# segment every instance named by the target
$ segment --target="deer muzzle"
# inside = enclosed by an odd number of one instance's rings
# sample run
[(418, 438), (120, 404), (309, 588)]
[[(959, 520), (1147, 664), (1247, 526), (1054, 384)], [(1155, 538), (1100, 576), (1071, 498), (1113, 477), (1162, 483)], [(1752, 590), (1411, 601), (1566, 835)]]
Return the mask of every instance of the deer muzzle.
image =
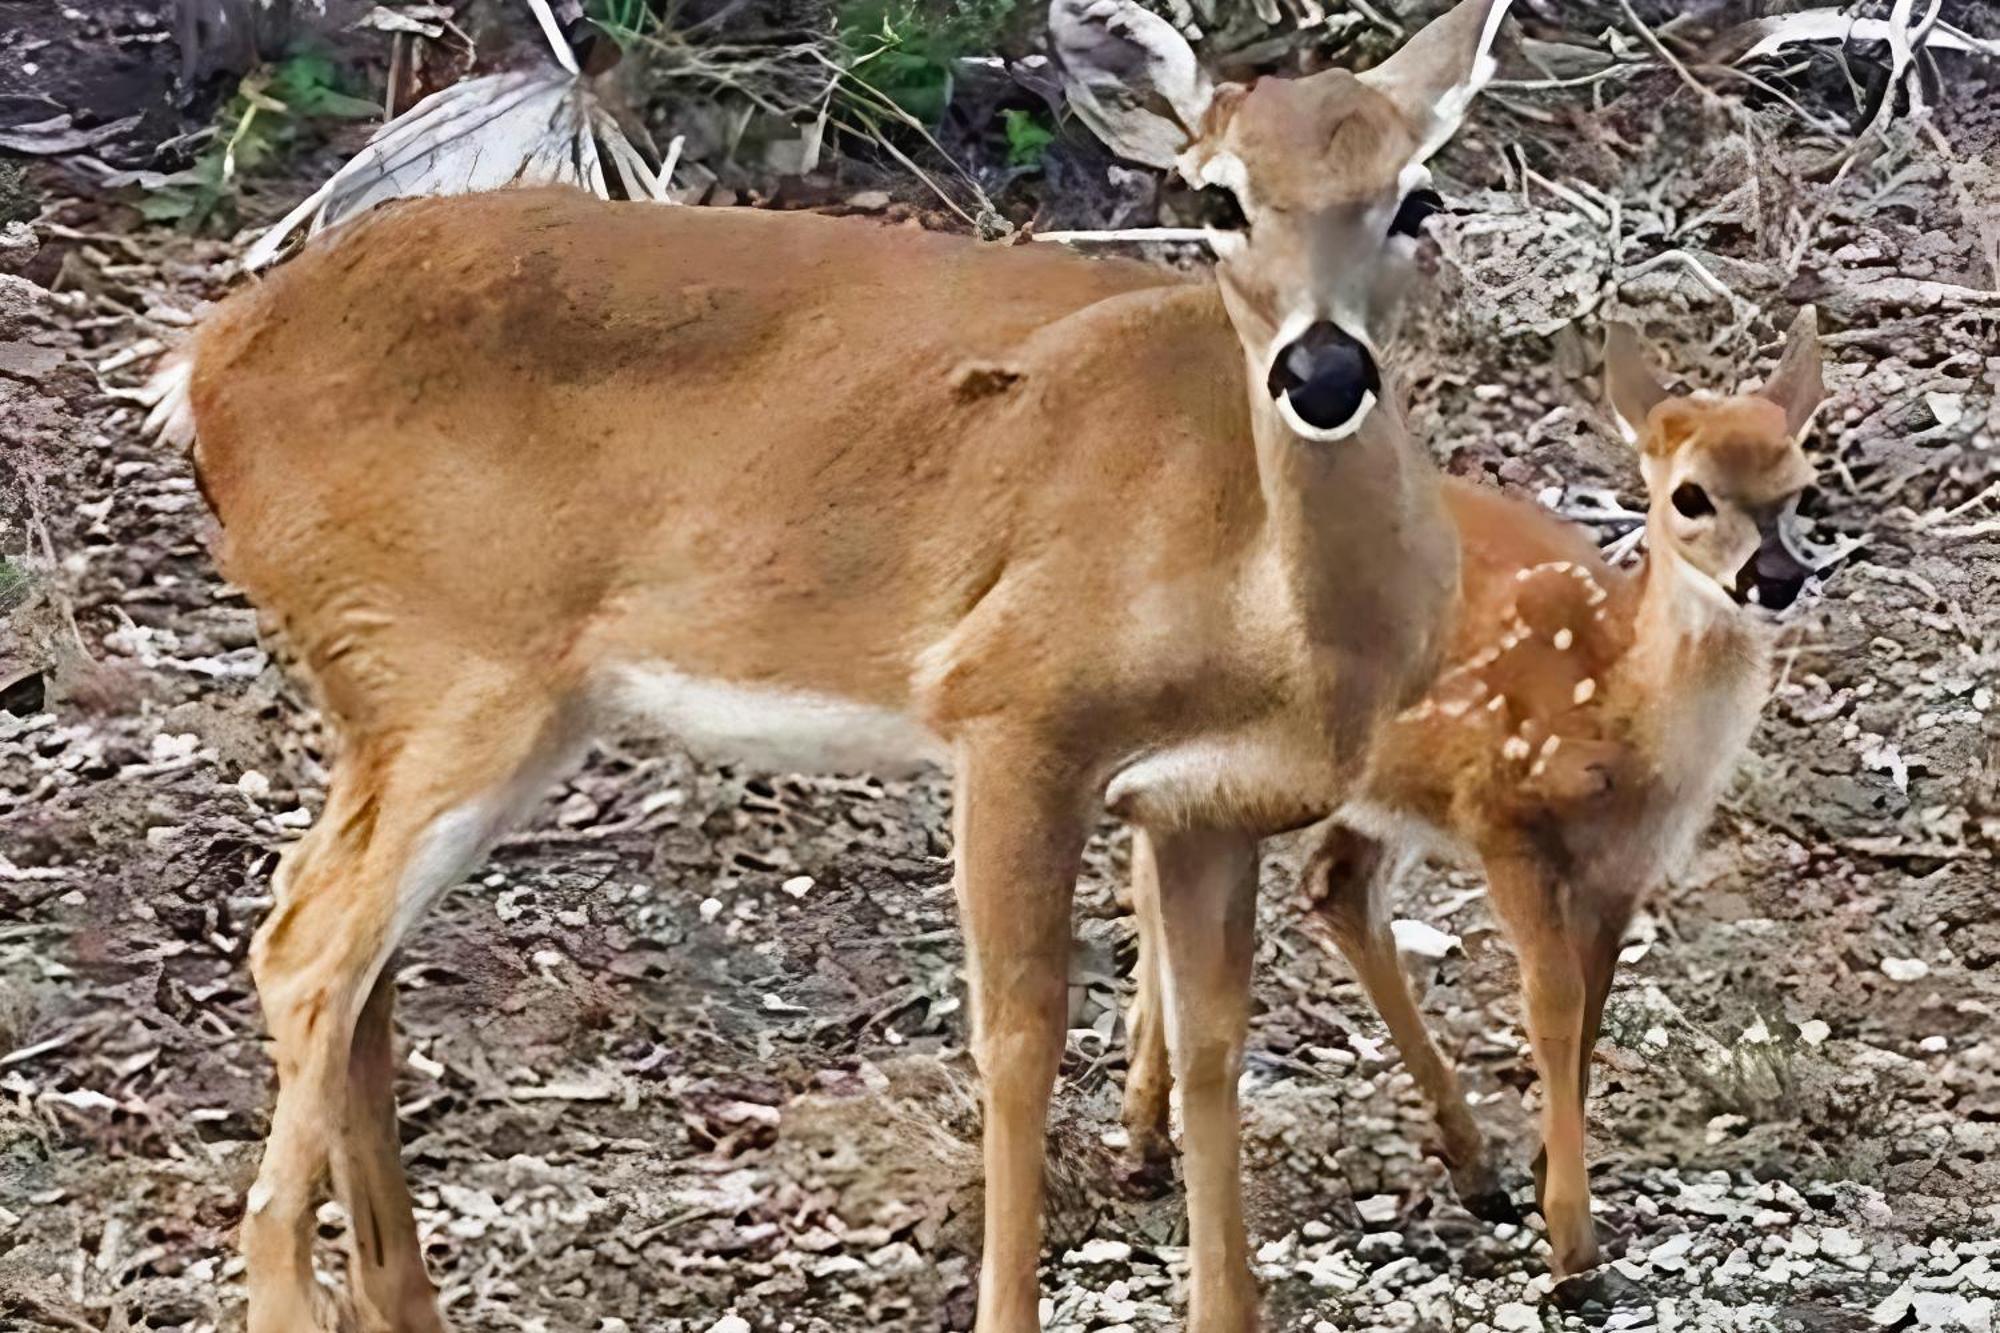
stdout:
[(1753, 605), (1770, 612), (1784, 611), (1796, 602), (1807, 581), (1818, 571), (1819, 566), (1802, 547), (1788, 513), (1782, 513), (1759, 523), (1761, 539), (1758, 547), (1736, 576), (1733, 597), (1741, 604)]
[(1267, 378), (1267, 388), (1273, 399), (1289, 409), (1288, 414), (1313, 438), (1338, 439), (1355, 430), (1381, 393), (1381, 381), (1374, 357), (1363, 343), (1332, 322), (1323, 320), (1314, 323), (1276, 354)]

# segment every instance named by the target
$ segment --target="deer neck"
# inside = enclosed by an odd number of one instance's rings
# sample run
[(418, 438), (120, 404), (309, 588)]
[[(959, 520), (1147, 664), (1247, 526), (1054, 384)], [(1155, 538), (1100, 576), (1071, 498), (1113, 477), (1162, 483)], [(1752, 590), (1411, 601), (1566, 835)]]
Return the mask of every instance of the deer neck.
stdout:
[(1332, 442), (1300, 438), (1267, 398), (1252, 407), (1266, 520), (1261, 585), (1250, 591), (1262, 615), (1283, 614), (1286, 654), (1300, 665), (1301, 701), (1314, 717), (1337, 770), (1354, 763), (1384, 719), (1419, 697), (1440, 663), (1459, 586), (1459, 549), (1433, 465), (1404, 428), (1400, 407), (1387, 394), (1353, 436)]
[(1771, 630), (1736, 605), (1717, 584), (1664, 547), (1647, 558), (1622, 685), (1635, 706), (1654, 715), (1644, 731), (1651, 734), (1661, 771), (1676, 788), (1707, 774), (1719, 780), (1747, 739), (1770, 685)]
[(1457, 552), (1454, 532), (1442, 504), (1435, 468), (1408, 434), (1399, 406), (1387, 392), (1354, 434), (1337, 442), (1301, 438), (1261, 389), (1253, 393), (1252, 418), (1266, 518), (1266, 545), (1310, 627), (1354, 618), (1355, 604), (1375, 601), (1374, 589), (1391, 598), (1411, 579), (1456, 582)]

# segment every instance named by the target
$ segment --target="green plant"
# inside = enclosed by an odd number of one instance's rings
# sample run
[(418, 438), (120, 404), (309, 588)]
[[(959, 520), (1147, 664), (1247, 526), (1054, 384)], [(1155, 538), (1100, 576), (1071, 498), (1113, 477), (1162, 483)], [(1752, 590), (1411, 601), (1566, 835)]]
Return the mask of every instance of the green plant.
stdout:
[(962, 55), (990, 53), (1016, 8), (1015, 0), (847, 0), (837, 9), (838, 33), (846, 71), (918, 121), (934, 126), (951, 99), (953, 65)]
[(342, 91), (334, 63), (322, 54), (305, 52), (245, 75), (206, 133), (206, 146), (190, 167), (167, 176), (137, 204), (141, 214), (153, 220), (178, 222), (192, 231), (232, 207), (241, 180), (293, 149), (314, 120), (369, 118), (379, 113), (377, 104)]
[(659, 17), (649, 0), (589, 0), (585, 11), (590, 20), (608, 35), (622, 48), (630, 48), (659, 25)]
[(1009, 108), (1002, 111), (1005, 136), (1009, 145), (1008, 159), (1009, 165), (1034, 170), (1040, 170), (1044, 153), (1057, 136), (1034, 111)]
[(17, 221), (31, 221), (40, 212), (36, 193), (27, 180), (25, 167), (14, 163), (0, 162), (0, 225)]
[(32, 579), (27, 571), (4, 557), (0, 557), (0, 614), (9, 613), (27, 603), (32, 587)]

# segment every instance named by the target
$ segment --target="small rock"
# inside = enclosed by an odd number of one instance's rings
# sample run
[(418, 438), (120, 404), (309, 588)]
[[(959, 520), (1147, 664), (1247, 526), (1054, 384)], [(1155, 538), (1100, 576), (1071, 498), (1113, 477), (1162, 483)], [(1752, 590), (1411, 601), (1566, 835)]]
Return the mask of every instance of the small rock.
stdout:
[(1392, 923), (1391, 930), (1398, 951), (1405, 956), (1426, 959), (1442, 959), (1463, 944), (1459, 936), (1441, 931), (1425, 922), (1400, 918)]
[(892, 201), (890, 194), (884, 191), (872, 190), (858, 192), (848, 197), (846, 202), (849, 207), (869, 212), (879, 212), (888, 208)]
[(816, 885), (814, 880), (811, 876), (799, 875), (786, 880), (780, 886), (782, 891), (793, 898), (802, 898)]
[(17, 274), (33, 260), (39, 251), (39, 242), (31, 227), (24, 221), (13, 221), (0, 226), (0, 272)]
[(752, 1333), (752, 1326), (740, 1316), (732, 1314), (724, 1316), (709, 1327), (708, 1333)]
[(1397, 1216), (1401, 1207), (1399, 1196), (1383, 1194), (1355, 1200), (1356, 1211), (1364, 1222), (1371, 1225), (1382, 1225), (1392, 1222)]
[(1880, 963), (1881, 971), (1891, 980), (1904, 983), (1920, 980), (1928, 975), (1930, 970), (1928, 964), (1921, 959), (1885, 958)]
[(1797, 1024), (1800, 1039), (1810, 1047), (1818, 1047), (1829, 1039), (1831, 1031), (1830, 1026), (1822, 1020), (1812, 1019)]
[(1879, 1327), (1892, 1327), (1901, 1323), (1909, 1314), (1915, 1298), (1914, 1288), (1906, 1282), (1876, 1306), (1870, 1315), (1870, 1322)]
[(0, 336), (11, 336), (20, 332), (32, 318), (46, 308), (49, 298), (49, 292), (25, 278), (12, 274), (0, 273)]
[(1706, 1141), (1709, 1146), (1714, 1146), (1723, 1142), (1737, 1131), (1746, 1127), (1750, 1123), (1745, 1116), (1730, 1114), (1724, 1114), (1712, 1117), (1707, 1126)]
[(63, 363), (66, 354), (60, 349), (43, 347), (23, 342), (0, 342), (0, 375), (32, 381), (42, 379)]
[(1396, 1253), (1403, 1249), (1404, 1237), (1400, 1232), (1392, 1231), (1370, 1232), (1362, 1236), (1356, 1246), (1356, 1252), (1366, 1259), (1379, 1259)]
[(1131, 1259), (1132, 1247), (1127, 1243), (1106, 1239), (1093, 1239), (1077, 1249), (1066, 1252), (1064, 1262), (1088, 1265), (1123, 1264)]
[(1533, 1306), (1517, 1302), (1510, 1302), (1500, 1306), (1494, 1311), (1493, 1320), (1494, 1327), (1502, 1333), (1533, 1333), (1542, 1327), (1538, 1313)]

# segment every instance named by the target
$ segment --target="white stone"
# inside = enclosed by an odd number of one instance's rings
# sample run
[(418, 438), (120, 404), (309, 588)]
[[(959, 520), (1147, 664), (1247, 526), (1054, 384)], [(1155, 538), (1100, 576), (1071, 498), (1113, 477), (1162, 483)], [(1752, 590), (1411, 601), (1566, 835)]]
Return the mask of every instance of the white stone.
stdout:
[(1880, 1327), (1892, 1327), (1902, 1322), (1910, 1312), (1915, 1294), (1913, 1287), (1905, 1283), (1876, 1306), (1870, 1316), (1871, 1322)]
[(1439, 930), (1425, 922), (1408, 919), (1400, 919), (1393, 922), (1391, 928), (1397, 949), (1404, 955), (1428, 959), (1441, 959), (1462, 945), (1461, 937)]
[(1127, 1243), (1106, 1239), (1093, 1239), (1077, 1249), (1070, 1251), (1064, 1256), (1065, 1262), (1090, 1265), (1095, 1264), (1121, 1264), (1129, 1261), (1133, 1248)]
[(1493, 1320), (1495, 1328), (1505, 1333), (1537, 1333), (1542, 1327), (1538, 1311), (1532, 1306), (1517, 1302), (1510, 1302), (1500, 1306), (1495, 1310)]
[(1882, 972), (1892, 980), (1905, 983), (1920, 980), (1929, 974), (1929, 965), (1920, 959), (1884, 958), (1880, 965)]
[(1393, 1221), (1400, 1211), (1401, 1201), (1398, 1196), (1383, 1194), (1355, 1200), (1356, 1210), (1364, 1222), (1373, 1225), (1381, 1225)]

